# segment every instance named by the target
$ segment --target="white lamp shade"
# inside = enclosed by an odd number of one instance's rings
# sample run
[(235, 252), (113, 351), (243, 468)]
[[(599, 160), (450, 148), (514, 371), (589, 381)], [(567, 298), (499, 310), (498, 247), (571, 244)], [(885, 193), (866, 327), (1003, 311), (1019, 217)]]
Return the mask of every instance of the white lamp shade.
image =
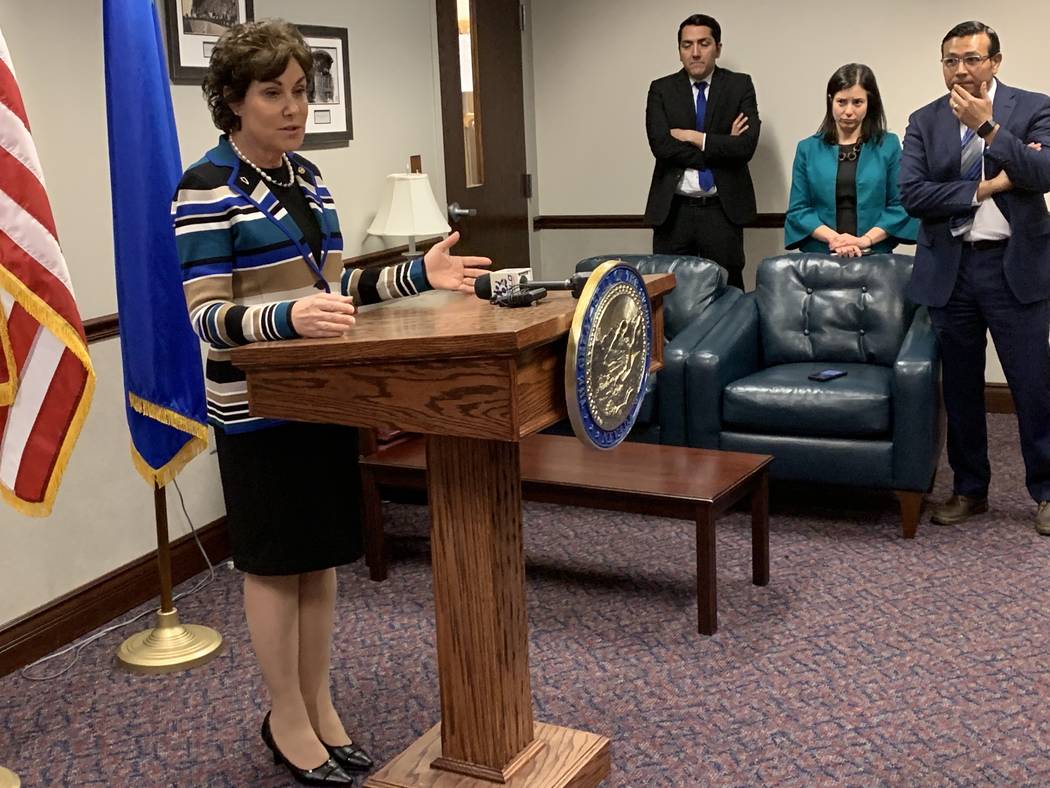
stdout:
[(449, 232), (450, 228), (432, 193), (427, 175), (423, 173), (395, 173), (387, 176), (385, 190), (377, 215), (367, 230), (369, 234), (387, 236), (416, 236)]

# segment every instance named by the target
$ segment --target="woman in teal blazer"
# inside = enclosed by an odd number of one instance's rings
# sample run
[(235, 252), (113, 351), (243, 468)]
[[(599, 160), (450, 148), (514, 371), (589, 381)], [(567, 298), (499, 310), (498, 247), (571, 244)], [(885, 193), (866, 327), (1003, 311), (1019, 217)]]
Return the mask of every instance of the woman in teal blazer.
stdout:
[(795, 155), (789, 204), (785, 222), (785, 248), (843, 256), (857, 256), (869, 252), (890, 252), (899, 242), (915, 243), (918, 221), (907, 214), (899, 201), (898, 173), (901, 150), (899, 137), (885, 130), (885, 116), (875, 77), (870, 68), (861, 64), (847, 64), (837, 70), (828, 82), (826, 115), (818, 133), (801, 141)]

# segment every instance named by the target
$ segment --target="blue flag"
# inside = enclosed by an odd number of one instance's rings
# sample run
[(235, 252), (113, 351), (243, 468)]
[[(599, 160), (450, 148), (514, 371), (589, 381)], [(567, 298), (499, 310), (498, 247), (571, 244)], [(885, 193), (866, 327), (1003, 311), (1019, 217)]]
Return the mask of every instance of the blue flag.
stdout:
[(189, 460), (207, 446), (206, 407), (199, 341), (189, 323), (170, 215), (171, 201), (182, 171), (157, 11), (152, 0), (103, 0), (105, 74), (118, 310), (127, 410), (134, 464), (146, 480), (163, 487)]

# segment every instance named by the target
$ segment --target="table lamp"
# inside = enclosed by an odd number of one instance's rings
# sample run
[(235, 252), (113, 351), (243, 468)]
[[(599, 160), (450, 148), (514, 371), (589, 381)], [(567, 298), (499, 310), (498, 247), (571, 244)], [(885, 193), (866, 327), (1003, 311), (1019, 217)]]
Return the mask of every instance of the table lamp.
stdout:
[(406, 257), (417, 257), (416, 237), (420, 236), (449, 233), (450, 227), (432, 193), (427, 175), (423, 173), (395, 173), (387, 176), (385, 190), (376, 216), (367, 231), (371, 235), (394, 236), (408, 236), (410, 249), (405, 253)]

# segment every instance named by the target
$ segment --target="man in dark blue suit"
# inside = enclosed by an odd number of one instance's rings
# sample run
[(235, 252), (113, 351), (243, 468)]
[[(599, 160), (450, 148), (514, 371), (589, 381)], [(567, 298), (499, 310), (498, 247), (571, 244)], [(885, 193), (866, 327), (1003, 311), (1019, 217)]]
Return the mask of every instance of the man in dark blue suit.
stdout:
[(953, 496), (933, 509), (932, 522), (953, 525), (987, 510), (987, 491), (990, 479), (984, 397), (985, 335), (990, 331), (1014, 399), (1026, 472), (1026, 487), (1037, 504), (1036, 530), (1050, 536), (1050, 233), (1050, 221), (1043, 195), (1050, 190), (1050, 97), (1007, 86), (995, 78), (1002, 60), (998, 35), (985, 24), (970, 21), (955, 26), (942, 40), (941, 61), (949, 93), (915, 112), (909, 119), (900, 168), (901, 200), (908, 212), (922, 220), (908, 297), (928, 307), (942, 350), (944, 398), (948, 420), (948, 457), (954, 473)]

